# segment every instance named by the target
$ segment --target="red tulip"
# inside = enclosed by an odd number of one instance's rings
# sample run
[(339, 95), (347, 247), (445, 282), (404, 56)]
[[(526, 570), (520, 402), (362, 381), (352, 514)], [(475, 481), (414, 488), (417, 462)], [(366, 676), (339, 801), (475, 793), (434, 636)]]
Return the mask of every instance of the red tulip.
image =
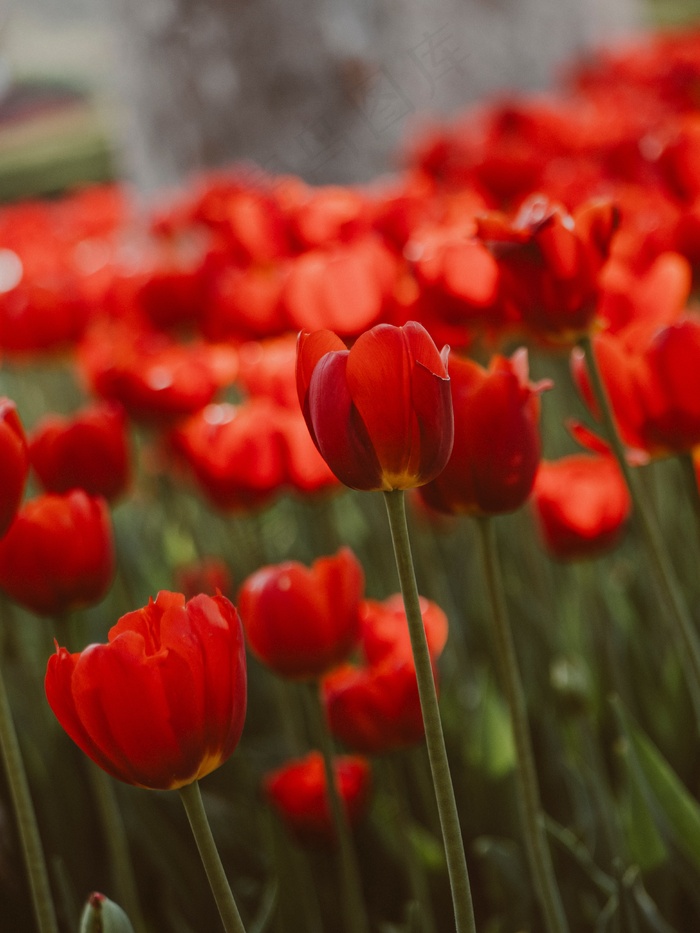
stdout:
[(430, 507), (449, 514), (464, 513), (482, 515), (496, 514), (516, 510), (529, 496), (540, 460), (539, 413), (539, 393), (548, 383), (531, 384), (528, 379), (527, 352), (522, 348), (509, 359), (499, 356), (494, 357), (487, 371), (471, 360), (449, 357), (455, 420), (454, 446), (448, 464), (438, 477), (420, 489), (419, 494)]
[[(319, 752), (311, 752), (306, 757), (291, 762), (266, 776), (264, 782), (265, 791), (270, 802), (289, 828), (303, 839), (328, 841), (334, 839), (335, 833), (327, 797), (327, 784), (323, 758)], [(351, 823), (356, 822), (365, 811), (369, 794), (370, 766), (366, 760), (357, 756), (340, 756), (335, 759), (334, 765), (339, 794)]]
[(215, 506), (224, 509), (247, 509), (259, 507), (289, 486), (304, 492), (313, 492), (336, 484), (335, 478), (313, 445), (300, 413), (291, 411), (266, 397), (248, 399), (240, 405), (222, 404), (208, 405), (173, 431), (170, 436), (173, 447), (187, 462), (204, 493)]
[(477, 218), (478, 236), (494, 252), (501, 269), (501, 297), (507, 319), (521, 319), (531, 332), (547, 340), (570, 342), (589, 330), (595, 315), (599, 291), (598, 278), (609, 253), (611, 239), (619, 223), (618, 211), (608, 202), (592, 202), (583, 205), (571, 216), (559, 205), (552, 203), (543, 195), (534, 195), (523, 204), (516, 218), (511, 221), (502, 214), (494, 213)]
[(29, 438), (30, 457), (32, 465), (44, 488), (52, 492), (66, 492), (74, 488), (81, 488), (91, 495), (100, 495), (110, 500), (118, 498), (126, 489), (130, 474), (130, 458), (125, 414), (118, 405), (96, 404), (69, 418), (56, 415), (48, 415), (40, 421)]
[(109, 511), (104, 499), (90, 497), (83, 490), (74, 490), (65, 495), (45, 494), (27, 502), (21, 509), (6, 535), (0, 542), (0, 587), (14, 600), (41, 615), (54, 615), (97, 602), (106, 594), (114, 574), (114, 549)]
[(342, 548), (335, 556), (320, 558), (309, 569), (296, 561), (263, 568), (252, 574), (244, 583), (239, 594), (239, 606), (249, 647), (256, 657), (280, 675), (301, 679), (318, 677), (346, 659), (358, 640), (360, 629), (360, 609), (364, 580), (362, 568), (349, 548)]
[(213, 594), (218, 592), (227, 597), (233, 590), (233, 583), (229, 569), (224, 560), (216, 557), (204, 557), (200, 559), (176, 568), (174, 574), (177, 591), (183, 593), (187, 600), (201, 593)]
[(631, 508), (629, 494), (619, 467), (611, 456), (582, 454), (575, 454), (556, 461), (542, 462), (538, 471), (533, 492), (532, 503), (545, 546), (553, 556), (564, 559), (575, 559), (595, 556), (614, 546), (621, 536)]
[(6, 398), (0, 398), (0, 462), (2, 466), (2, 490), (0, 494), (0, 536), (4, 535), (14, 518), (21, 501), (29, 466), (29, 459), (26, 438), (14, 402)]
[[(594, 343), (596, 357), (622, 439), (630, 447), (653, 457), (665, 456), (688, 451), (700, 443), (700, 318), (687, 316), (674, 324), (656, 328), (652, 326), (636, 328), (632, 325), (618, 334), (601, 333)], [(595, 411), (588, 378), (582, 355), (576, 351), (572, 357), (574, 376), (584, 397)]]
[(122, 616), (108, 634), (108, 644), (93, 644), (75, 655), (58, 646), (47, 667), (45, 686), (48, 702), (63, 728), (84, 753), (112, 776), (133, 785), (160, 790), (179, 788), (203, 777), (222, 765), (238, 745), (246, 713), (246, 668), (243, 635), (235, 607), (225, 597), (200, 595), (186, 603), (184, 595), (162, 591), (145, 607)]
[(446, 348), (440, 354), (427, 332), (420, 324), (410, 322), (401, 328), (382, 324), (361, 335), (350, 351), (333, 332), (325, 330), (299, 336), (297, 360), (297, 383), (300, 403), (310, 433), (323, 457), (337, 477), (349, 487), (365, 490), (405, 489), (425, 484), (439, 474), (446, 464), (453, 443), (453, 422)]
[[(323, 679), (323, 692), (329, 723), (334, 734), (349, 747), (364, 754), (375, 754), (412, 745), (423, 739), (424, 727), (407, 623), (401, 595), (397, 594), (382, 602), (364, 600), (361, 610), (361, 647), (365, 663), (360, 666), (344, 665)], [(429, 651), (434, 663), (439, 656), (447, 639), (447, 617), (436, 604), (421, 597), (420, 603)]]

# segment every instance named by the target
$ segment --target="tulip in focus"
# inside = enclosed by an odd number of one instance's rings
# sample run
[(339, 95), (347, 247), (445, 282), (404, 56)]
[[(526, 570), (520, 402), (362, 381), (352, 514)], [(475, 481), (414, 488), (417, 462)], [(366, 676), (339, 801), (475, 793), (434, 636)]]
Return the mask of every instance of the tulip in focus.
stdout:
[(71, 417), (48, 415), (41, 420), (29, 437), (29, 447), (31, 463), (45, 490), (60, 493), (79, 488), (94, 496), (100, 495), (112, 501), (124, 493), (130, 479), (130, 455), (128, 443), (126, 417), (119, 405), (104, 403), (91, 406)]
[(129, 784), (157, 790), (176, 789), (204, 777), (224, 763), (237, 746), (242, 732), (246, 709), (246, 661), (242, 629), (235, 607), (223, 596), (198, 595), (186, 603), (184, 595), (162, 591), (145, 607), (122, 616), (109, 632), (107, 644), (94, 644), (75, 654), (60, 646), (48, 662), (45, 685), (48, 702), (61, 725), (81, 750), (110, 775)]
[(319, 677), (345, 660), (356, 644), (360, 633), (360, 606), (364, 584), (364, 575), (361, 566), (349, 548), (341, 548), (336, 555), (318, 559), (308, 568), (297, 562), (287, 562), (259, 569), (245, 581), (239, 593), (238, 602), (248, 644), (253, 654), (263, 663), (280, 675), (298, 679), (309, 679)]
[(543, 461), (538, 471), (531, 502), (545, 547), (556, 558), (571, 560), (596, 556), (611, 548), (619, 541), (630, 514), (631, 505), (628, 490), (618, 465), (611, 456), (576, 454), (554, 461)]
[(90, 496), (82, 490), (74, 490), (64, 495), (45, 494), (28, 501), (19, 511), (7, 534), (0, 541), (0, 588), (15, 601), (40, 615), (57, 615), (98, 602), (104, 597), (112, 582), (115, 566), (114, 547), (110, 514), (104, 499)]
[(521, 506), (530, 494), (540, 460), (541, 446), (539, 431), (539, 394), (549, 383), (529, 383), (527, 352), (521, 348), (510, 358), (495, 356), (487, 370), (470, 360), (450, 356), (450, 373), (455, 422), (454, 446), (446, 467), (438, 477), (420, 489), (419, 494), (427, 506), (447, 514), (491, 515), (513, 511)]
[[(312, 752), (303, 758), (289, 763), (266, 776), (264, 783), (267, 798), (288, 827), (302, 839), (310, 841), (329, 841), (334, 839), (335, 832), (328, 802), (326, 776), (323, 758), (319, 752)], [(370, 766), (366, 760), (358, 756), (338, 756), (334, 762), (335, 774), (340, 798), (344, 805), (351, 824), (356, 823), (366, 810), (369, 795), (370, 779)]]
[(418, 323), (410, 322), (402, 327), (381, 324), (362, 334), (349, 351), (337, 336), (328, 330), (300, 334), (297, 355), (297, 383), (300, 404), (311, 435), (322, 456), (342, 483), (355, 489), (385, 491), (410, 488), (427, 483), (441, 472), (447, 462), (453, 443), (453, 422), (446, 348), (440, 353), (426, 330)]
[(2, 466), (2, 480), (0, 498), (0, 537), (7, 531), (20, 505), (29, 468), (29, 459), (26, 438), (14, 402), (7, 398), (0, 398), (0, 462)]

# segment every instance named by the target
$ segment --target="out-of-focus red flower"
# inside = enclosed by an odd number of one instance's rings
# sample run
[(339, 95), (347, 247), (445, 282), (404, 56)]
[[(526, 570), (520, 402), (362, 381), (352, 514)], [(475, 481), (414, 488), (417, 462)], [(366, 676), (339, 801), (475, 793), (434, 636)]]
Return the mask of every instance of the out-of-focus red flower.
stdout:
[(453, 420), (449, 378), (446, 365), (447, 348), (440, 354), (428, 333), (420, 324), (409, 322), (403, 328), (380, 324), (360, 336), (350, 351), (333, 332), (325, 330), (300, 335), (297, 358), (297, 382), (300, 404), (311, 435), (323, 457), (338, 478), (349, 487), (365, 490), (388, 490), (409, 488), (429, 482), (444, 468), (453, 444)]
[(239, 405), (215, 404), (207, 406), (170, 433), (170, 441), (174, 449), (187, 463), (204, 493), (215, 506), (224, 509), (250, 509), (259, 507), (284, 490), (292, 488), (304, 493), (316, 492), (336, 485), (336, 479), (314, 446), (299, 410), (292, 411), (266, 398), (252, 398)]
[(347, 244), (339, 244), (302, 253), (291, 262), (281, 299), (288, 326), (294, 329), (314, 330), (326, 327), (345, 336), (357, 335), (379, 320), (386, 298), (392, 290), (397, 272), (397, 263), (392, 253), (375, 236), (367, 236)]
[(513, 221), (501, 214), (493, 213), (477, 218), (477, 235), (491, 250), (498, 260), (501, 272), (501, 301), (505, 307), (506, 320), (521, 320), (530, 332), (546, 341), (572, 342), (589, 330), (594, 320), (599, 292), (598, 277), (609, 254), (611, 240), (618, 224), (617, 210), (608, 202), (584, 204), (570, 216), (561, 206), (553, 204), (544, 196), (536, 195), (527, 200)]
[(345, 665), (330, 673), (323, 681), (323, 696), (329, 724), (333, 734), (349, 748), (363, 754), (374, 755), (410, 746), (420, 742), (424, 736), (424, 727), (414, 664), (406, 657), (398, 653), (373, 666), (359, 666)]
[(531, 501), (544, 544), (549, 553), (560, 559), (572, 560), (595, 556), (613, 547), (621, 537), (631, 509), (629, 494), (619, 467), (611, 455), (574, 454), (555, 461), (543, 461), (538, 471)]
[[(364, 600), (360, 609), (361, 627), (360, 639), (363, 656), (369, 665), (379, 664), (389, 656), (400, 655), (412, 660), (412, 651), (402, 595), (398, 593), (382, 601)], [(442, 652), (448, 637), (448, 620), (443, 610), (435, 603), (421, 596), (419, 602), (429, 650), (433, 659), (437, 659)]]
[(82, 490), (74, 490), (64, 495), (45, 494), (28, 501), (20, 510), (5, 537), (0, 540), (0, 587), (12, 598), (22, 605), (41, 615), (58, 615), (76, 608), (97, 602), (105, 595), (113, 579), (115, 564), (111, 522), (108, 508), (104, 499), (91, 497)]
[(308, 568), (297, 562), (287, 562), (259, 569), (245, 581), (239, 593), (238, 601), (249, 647), (256, 657), (280, 675), (300, 679), (317, 678), (345, 660), (357, 643), (360, 632), (360, 605), (364, 584), (364, 574), (358, 560), (348, 548), (341, 548), (336, 555), (318, 559)]
[[(323, 694), (330, 726), (334, 734), (352, 749), (365, 754), (375, 754), (412, 745), (424, 738), (424, 727), (407, 623), (401, 595), (397, 594), (382, 602), (366, 600), (362, 603), (360, 644), (364, 663), (357, 666), (346, 664), (326, 676), (323, 681)], [(446, 643), (448, 627), (446, 615), (436, 604), (421, 597), (420, 604), (429, 650), (434, 664)]]
[[(267, 798), (288, 827), (303, 840), (328, 842), (334, 840), (335, 834), (328, 801), (326, 775), (322, 755), (315, 751), (302, 758), (295, 760), (268, 774), (264, 780), (264, 787)], [(334, 765), (339, 794), (351, 824), (357, 822), (365, 812), (369, 797), (370, 783), (370, 766), (366, 760), (358, 756), (337, 756)]]
[(0, 460), (3, 478), (0, 500), (0, 537), (5, 534), (15, 516), (21, 501), (29, 468), (29, 459), (27, 443), (24, 431), (16, 409), (15, 403), (3, 396), (0, 400)]
[[(660, 328), (649, 326), (634, 328), (633, 325), (617, 334), (601, 333), (594, 341), (594, 351), (622, 439), (632, 450), (641, 451), (652, 457), (666, 456), (689, 451), (700, 442), (700, 319), (687, 315), (676, 323)], [(579, 389), (595, 415), (598, 416), (582, 354), (576, 349), (572, 355), (572, 370)]]
[(81, 345), (79, 359), (84, 374), (91, 389), (106, 400), (120, 403), (131, 418), (140, 421), (166, 421), (191, 414), (210, 402), (221, 384), (214, 350), (199, 344), (187, 345), (174, 343), (162, 333), (139, 331), (123, 324), (95, 327)]
[(449, 364), (455, 420), (454, 446), (446, 468), (432, 482), (420, 488), (419, 494), (427, 505), (443, 513), (488, 515), (512, 511), (524, 503), (531, 491), (540, 459), (539, 412), (539, 393), (548, 383), (533, 384), (529, 382), (527, 352), (521, 348), (510, 358), (495, 355), (487, 370), (470, 360), (450, 356)]
[(235, 607), (222, 596), (198, 595), (186, 603), (184, 595), (162, 591), (145, 607), (122, 616), (109, 632), (107, 644), (94, 644), (75, 654), (60, 646), (48, 662), (45, 685), (48, 702), (63, 728), (84, 753), (112, 776), (133, 785), (160, 790), (179, 788), (203, 777), (223, 764), (235, 749), (242, 732), (246, 709), (246, 662), (242, 630)]
[(125, 414), (119, 405), (105, 403), (93, 405), (70, 417), (47, 415), (36, 425), (29, 438), (29, 448), (31, 463), (44, 488), (51, 492), (66, 492), (74, 488), (81, 488), (91, 495), (100, 495), (109, 500), (117, 499), (127, 488), (130, 477), (130, 455)]
[(176, 590), (184, 594), (185, 598), (189, 599), (201, 593), (213, 594), (218, 593), (229, 598), (233, 591), (233, 580), (229, 569), (224, 559), (213, 557), (204, 557), (176, 568), (174, 574)]
[(244, 342), (239, 348), (239, 371), (238, 378), (246, 393), (252, 396), (264, 396), (295, 411), (299, 411), (295, 372), (297, 335), (290, 333), (283, 336), (265, 340)]

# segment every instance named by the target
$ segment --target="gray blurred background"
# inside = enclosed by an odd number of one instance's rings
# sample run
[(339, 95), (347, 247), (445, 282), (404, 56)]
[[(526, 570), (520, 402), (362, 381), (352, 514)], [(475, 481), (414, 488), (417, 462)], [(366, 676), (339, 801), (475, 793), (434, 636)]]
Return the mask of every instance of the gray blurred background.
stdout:
[(391, 169), (398, 143), (429, 115), (451, 114), (492, 92), (547, 88), (563, 63), (600, 43), (612, 42), (650, 24), (687, 22), (700, 14), (700, 1), (642, 0), (316, 0), (6, 0), (0, 16), (0, 199), (55, 192), (77, 181), (125, 177), (146, 193), (177, 183), (191, 172), (248, 158), (269, 172), (293, 172), (315, 183), (349, 183), (369, 180)]

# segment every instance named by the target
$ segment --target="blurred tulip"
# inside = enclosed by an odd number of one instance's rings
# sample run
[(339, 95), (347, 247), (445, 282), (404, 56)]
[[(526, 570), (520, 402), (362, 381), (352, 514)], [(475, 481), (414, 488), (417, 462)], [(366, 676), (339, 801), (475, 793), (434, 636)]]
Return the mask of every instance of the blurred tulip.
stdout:
[(109, 510), (104, 499), (91, 497), (82, 490), (74, 490), (66, 494), (45, 494), (28, 501), (19, 511), (7, 534), (0, 541), (0, 586), (11, 598), (40, 615), (56, 615), (97, 602), (103, 598), (112, 582), (115, 566), (113, 537)]
[(228, 566), (224, 560), (216, 557), (205, 557), (176, 568), (174, 574), (176, 591), (183, 593), (187, 600), (202, 592), (211, 595), (219, 592), (228, 598), (233, 590), (233, 581)]
[(576, 454), (554, 461), (543, 461), (538, 471), (531, 501), (545, 547), (554, 557), (571, 560), (595, 556), (611, 548), (619, 541), (630, 514), (631, 505), (628, 491), (619, 467), (612, 456)]
[(530, 494), (540, 459), (539, 412), (539, 393), (550, 385), (545, 382), (535, 384), (529, 383), (527, 352), (522, 348), (510, 358), (494, 356), (487, 371), (473, 361), (451, 356), (449, 362), (455, 425), (454, 447), (446, 467), (436, 479), (419, 489), (419, 494), (428, 506), (444, 513), (487, 515), (512, 511), (521, 506)]
[[(594, 339), (594, 351), (622, 439), (633, 450), (646, 452), (647, 456), (660, 457), (689, 451), (700, 442), (700, 318), (687, 315), (676, 323), (666, 326), (630, 327), (615, 334), (603, 333)], [(576, 349), (572, 355), (572, 367), (574, 378), (589, 407), (597, 414), (582, 353)]]
[(248, 644), (254, 656), (280, 675), (300, 679), (317, 678), (346, 659), (357, 643), (360, 631), (360, 605), (364, 583), (363, 569), (349, 548), (341, 548), (335, 556), (319, 558), (308, 568), (298, 562), (287, 562), (259, 569), (245, 581), (239, 593), (238, 601)]
[[(303, 840), (314, 841), (331, 841), (336, 837), (327, 796), (326, 774), (322, 755), (318, 752), (312, 752), (303, 758), (291, 762), (267, 775), (264, 780), (265, 793), (271, 804), (289, 828)], [(356, 823), (364, 813), (368, 802), (370, 785), (370, 766), (366, 760), (357, 756), (338, 756), (334, 764), (340, 799), (344, 804), (350, 824)]]
[(246, 666), (243, 634), (235, 607), (225, 597), (200, 595), (187, 602), (184, 595), (162, 591), (144, 608), (125, 614), (109, 631), (107, 644), (94, 644), (75, 654), (60, 646), (48, 662), (45, 685), (48, 702), (63, 728), (83, 752), (110, 775), (129, 784), (159, 790), (176, 789), (204, 777), (224, 763), (238, 745), (246, 714)]
[(260, 507), (276, 495), (291, 487), (303, 492), (313, 492), (336, 484), (336, 480), (312, 443), (300, 413), (291, 411), (267, 398), (262, 397), (247, 400), (239, 405), (215, 404), (207, 406), (171, 432), (169, 438), (172, 446), (188, 465), (205, 495), (216, 507), (224, 509), (251, 509)]
[(297, 381), (300, 404), (310, 433), (323, 457), (338, 478), (349, 487), (365, 490), (388, 490), (411, 488), (428, 482), (441, 472), (448, 459), (453, 444), (453, 421), (449, 379), (446, 366), (447, 348), (440, 354), (428, 333), (420, 324), (411, 321), (403, 327), (380, 325), (361, 335), (349, 351), (336, 335), (327, 330), (300, 334), (297, 359)]
[(2, 491), (0, 495), (0, 537), (6, 532), (14, 518), (21, 501), (29, 468), (29, 458), (26, 438), (14, 402), (7, 398), (0, 398), (0, 463), (2, 463)]
[(594, 320), (599, 292), (598, 277), (609, 254), (611, 240), (619, 222), (618, 210), (606, 201), (583, 204), (571, 217), (563, 208), (541, 195), (533, 195), (522, 206), (517, 216), (511, 221), (503, 214), (491, 213), (477, 218), (478, 236), (491, 250), (499, 262), (501, 274), (501, 301), (505, 306), (505, 319), (523, 321), (529, 331), (547, 341), (572, 342), (588, 331)]
[(91, 495), (100, 495), (112, 501), (124, 493), (130, 479), (130, 457), (125, 414), (120, 406), (106, 403), (93, 405), (70, 417), (47, 415), (36, 426), (29, 438), (30, 461), (42, 485), (47, 491), (61, 493), (78, 487)]
[[(402, 596), (397, 594), (382, 602), (364, 600), (361, 607), (361, 632), (360, 643), (364, 664), (356, 666), (347, 663), (323, 678), (322, 689), (330, 727), (335, 736), (353, 750), (366, 754), (376, 754), (412, 745), (423, 740), (424, 726), (407, 623)], [(434, 664), (441, 653), (447, 639), (448, 625), (444, 612), (434, 603), (421, 597), (420, 604), (431, 659)]]

